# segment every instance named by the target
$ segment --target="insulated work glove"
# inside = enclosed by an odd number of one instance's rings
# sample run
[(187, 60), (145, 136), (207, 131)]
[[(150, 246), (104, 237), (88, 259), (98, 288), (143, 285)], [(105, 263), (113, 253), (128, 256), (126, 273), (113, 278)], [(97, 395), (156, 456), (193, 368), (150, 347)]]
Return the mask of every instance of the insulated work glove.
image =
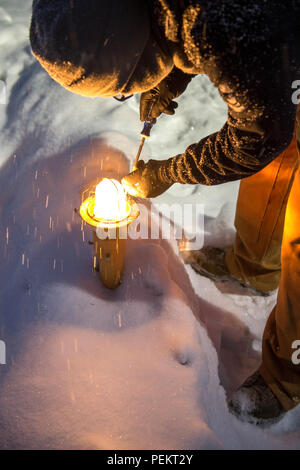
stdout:
[(166, 183), (161, 180), (160, 170), (164, 164), (168, 160), (161, 161), (153, 160), (149, 160), (146, 164), (144, 161), (140, 160), (137, 165), (137, 169), (122, 179), (122, 184), (124, 188), (130, 195), (139, 197), (144, 198), (154, 198), (165, 192), (174, 183)]
[(163, 113), (171, 115), (175, 114), (175, 110), (179, 104), (171, 100), (178, 97), (185, 91), (191, 79), (196, 75), (186, 74), (175, 67), (174, 68), (171, 73), (154, 88), (146, 92), (142, 93), (140, 103), (140, 120), (145, 121), (150, 118), (154, 119), (158, 117)]

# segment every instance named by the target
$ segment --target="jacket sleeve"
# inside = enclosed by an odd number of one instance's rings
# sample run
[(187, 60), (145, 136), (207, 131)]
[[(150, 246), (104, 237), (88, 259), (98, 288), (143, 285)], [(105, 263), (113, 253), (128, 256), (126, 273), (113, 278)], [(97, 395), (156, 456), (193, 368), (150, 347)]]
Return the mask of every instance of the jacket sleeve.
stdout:
[(215, 185), (237, 180), (253, 175), (262, 169), (282, 152), (289, 144), (293, 137), (297, 108), (292, 102), (289, 92), (285, 89), (281, 94), (275, 91), (271, 98), (244, 98), (231, 92), (231, 89), (226, 86), (219, 86), (220, 94), (227, 103), (228, 107), (228, 117), (227, 121), (221, 130), (189, 146), (184, 153), (164, 161), (160, 173), (161, 179), (167, 182), (189, 184)]

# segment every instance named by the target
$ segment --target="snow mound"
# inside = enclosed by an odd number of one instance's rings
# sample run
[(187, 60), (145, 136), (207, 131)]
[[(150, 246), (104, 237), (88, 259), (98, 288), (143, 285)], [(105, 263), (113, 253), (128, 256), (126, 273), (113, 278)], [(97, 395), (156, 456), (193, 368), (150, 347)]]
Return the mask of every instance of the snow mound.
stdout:
[[(105, 290), (93, 268), (93, 248), (87, 244), (92, 235), (83, 225), (74, 210), (80, 203), (79, 193), (84, 185), (98, 176), (123, 176), (127, 172), (138, 148), (140, 127), (137, 99), (122, 104), (106, 99), (90, 99), (72, 95), (55, 84), (31, 57), (28, 40), (31, 1), (3, 0), (0, 7), (1, 41), (0, 62), (3, 73), (0, 78), (7, 85), (8, 105), (0, 107), (1, 146), (0, 279), (0, 337), (7, 345), (7, 365), (0, 367), (0, 449), (269, 449), (300, 448), (300, 413), (297, 408), (270, 430), (264, 431), (238, 421), (227, 412), (226, 397), (259, 363), (259, 345), (265, 320), (276, 300), (275, 296), (265, 299), (243, 295), (239, 292), (225, 294), (213, 282), (198, 275), (179, 258), (176, 244), (161, 240), (128, 240), (125, 271), (122, 285), (114, 292)], [(159, 118), (143, 151), (143, 158), (167, 158), (185, 150), (186, 146), (219, 129), (226, 118), (226, 108), (207, 77), (196, 77), (179, 101), (180, 105), (174, 117)], [(200, 203), (205, 205), (206, 225), (206, 242), (229, 243), (233, 235), (233, 219), (238, 183), (212, 188), (175, 186), (157, 202)]]

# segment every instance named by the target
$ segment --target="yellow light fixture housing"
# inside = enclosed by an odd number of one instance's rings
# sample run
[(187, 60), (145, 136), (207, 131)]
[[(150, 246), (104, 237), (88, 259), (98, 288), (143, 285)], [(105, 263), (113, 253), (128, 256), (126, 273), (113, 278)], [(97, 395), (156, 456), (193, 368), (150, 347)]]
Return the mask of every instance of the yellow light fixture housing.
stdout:
[(83, 201), (80, 207), (80, 215), (84, 221), (92, 227), (112, 228), (122, 227), (128, 225), (139, 216), (139, 211), (138, 206), (134, 200), (127, 196), (122, 186), (118, 181), (113, 179), (103, 178), (97, 185), (94, 191), (90, 192), (90, 196)]
[[(100, 279), (105, 286), (110, 289), (115, 289), (120, 285), (123, 271), (126, 243), (126, 239), (120, 236), (120, 228), (127, 226), (139, 216), (139, 209), (137, 204), (132, 198), (128, 197), (123, 187), (119, 181), (108, 178), (103, 179), (91, 182), (81, 193), (81, 199), (82, 201), (79, 212), (81, 217), (87, 224), (95, 229), (102, 228), (108, 232), (108, 238), (103, 240), (98, 238), (96, 229), (93, 233), (95, 255), (98, 261)], [(112, 236), (110, 239), (110, 231)]]

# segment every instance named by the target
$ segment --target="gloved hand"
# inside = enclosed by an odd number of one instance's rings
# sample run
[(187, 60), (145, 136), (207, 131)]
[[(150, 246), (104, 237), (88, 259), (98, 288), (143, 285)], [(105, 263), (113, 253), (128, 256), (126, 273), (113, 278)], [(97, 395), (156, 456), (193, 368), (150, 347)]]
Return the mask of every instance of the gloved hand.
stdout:
[(157, 118), (162, 113), (173, 115), (175, 111), (179, 104), (171, 100), (178, 97), (185, 91), (191, 79), (196, 75), (186, 74), (175, 67), (174, 68), (171, 73), (161, 82), (154, 88), (146, 92), (142, 93), (140, 103), (140, 120), (145, 121), (149, 118)]
[(150, 160), (146, 163), (144, 161), (140, 160), (137, 165), (137, 169), (122, 179), (122, 184), (124, 188), (130, 195), (139, 197), (144, 198), (154, 198), (165, 192), (174, 183), (167, 183), (162, 181), (159, 170), (166, 160), (162, 161)]

